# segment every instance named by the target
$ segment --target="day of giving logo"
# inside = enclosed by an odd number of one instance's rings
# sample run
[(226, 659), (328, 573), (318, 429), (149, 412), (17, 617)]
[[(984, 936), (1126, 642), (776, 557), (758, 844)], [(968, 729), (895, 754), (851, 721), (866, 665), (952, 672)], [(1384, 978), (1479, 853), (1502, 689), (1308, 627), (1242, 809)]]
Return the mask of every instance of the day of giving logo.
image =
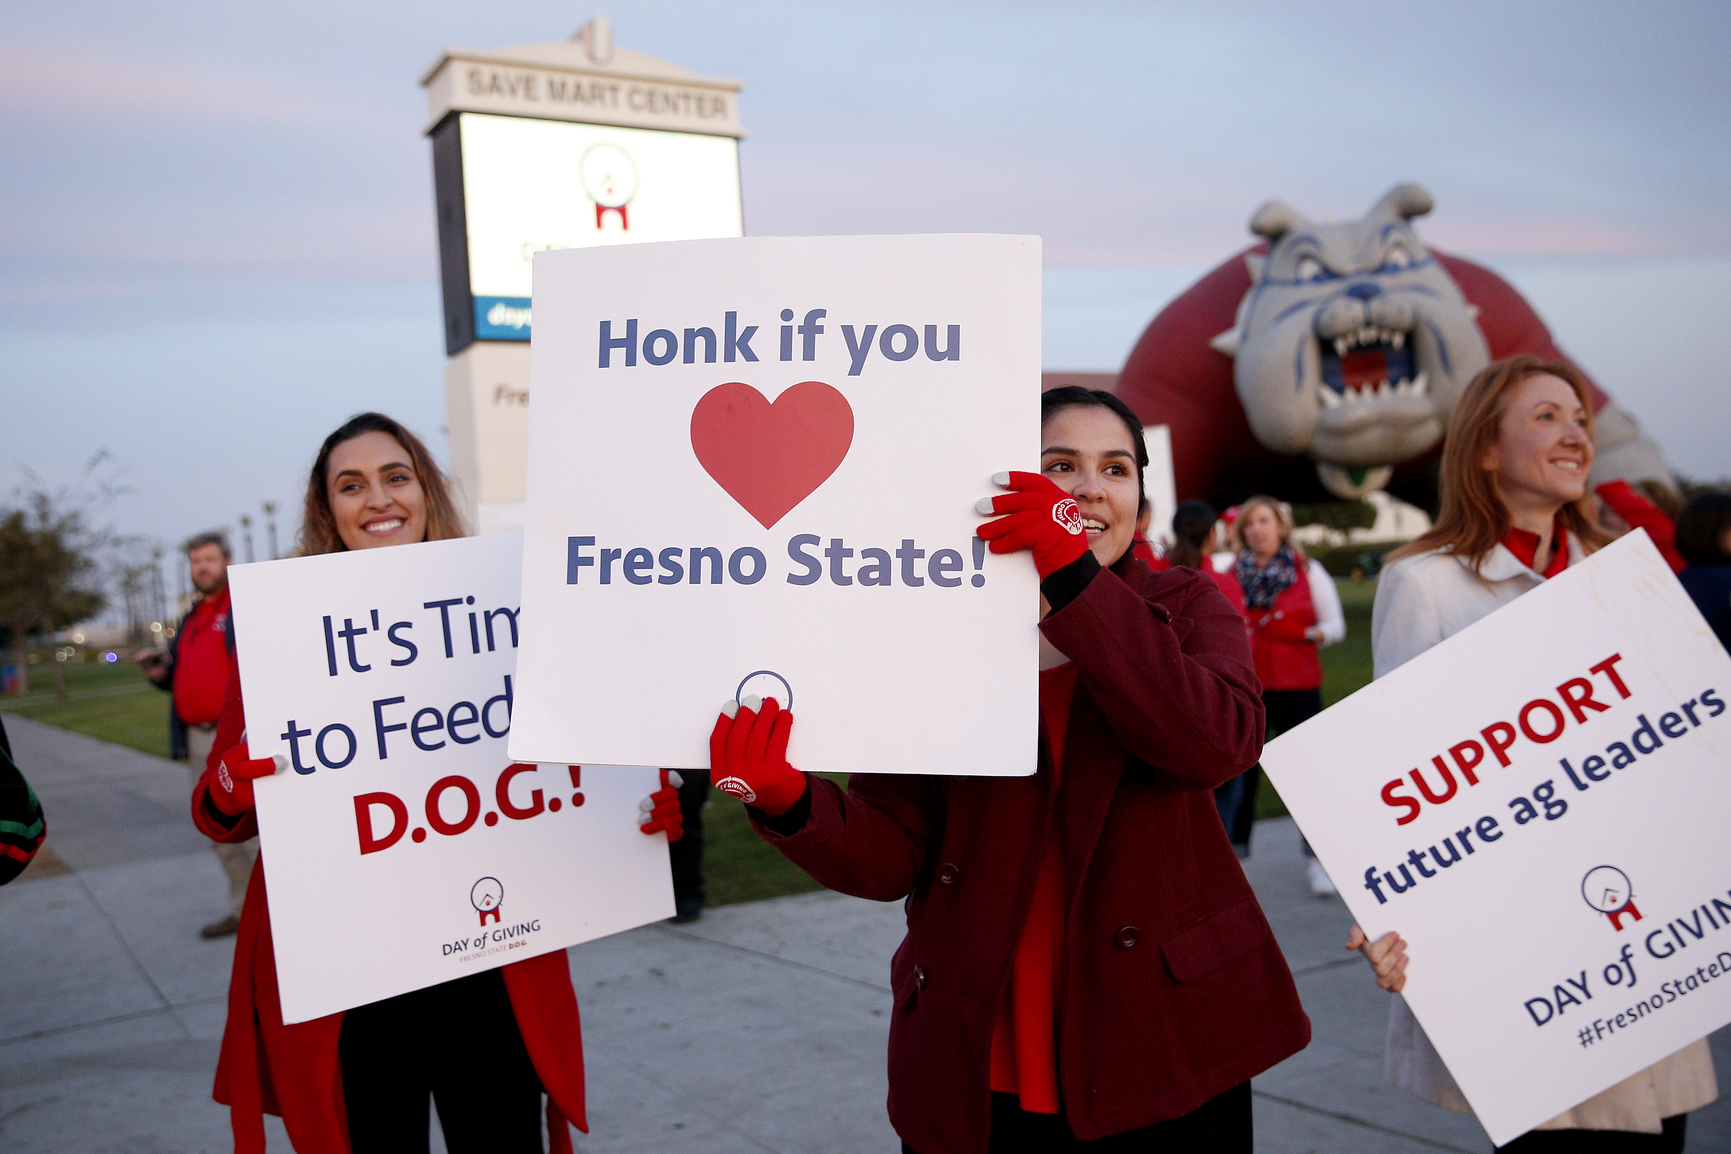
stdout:
[(470, 902), (479, 913), (480, 925), (485, 926), (490, 919), (495, 923), (500, 922), (503, 893), (502, 884), (494, 877), (483, 877), (476, 882), (470, 891)]
[(1634, 921), (1642, 921), (1642, 915), (1634, 904), (1632, 886), (1628, 877), (1623, 871), (1614, 866), (1600, 865), (1588, 871), (1582, 880), (1581, 893), (1587, 904), (1596, 911), (1608, 917), (1613, 927), (1618, 931), (1623, 930), (1622, 919), (1626, 915)]

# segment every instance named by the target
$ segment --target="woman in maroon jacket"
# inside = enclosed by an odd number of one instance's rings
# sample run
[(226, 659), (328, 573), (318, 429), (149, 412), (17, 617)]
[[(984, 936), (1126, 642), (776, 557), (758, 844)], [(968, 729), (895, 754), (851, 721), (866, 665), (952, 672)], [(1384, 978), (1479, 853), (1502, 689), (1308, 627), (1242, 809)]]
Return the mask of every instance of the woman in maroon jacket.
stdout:
[(1211, 789), (1256, 761), (1264, 720), (1242, 620), (1209, 578), (1186, 568), (1156, 574), (1130, 555), (1147, 455), (1136, 416), (1112, 394), (1069, 387), (1044, 394), (1042, 472), (1000, 475), (1010, 493), (981, 504), (1000, 517), (981, 528), (996, 553), (1029, 549), (1042, 579), (1039, 772), (1032, 777), (976, 778), (854, 774), (846, 791), (786, 763), (791, 716), (773, 699), (728, 703), (711, 738), (715, 785), (746, 802), (759, 833), (827, 887), (876, 900), (908, 899), (908, 935), (891, 963), (890, 1118), (908, 1150), (931, 1154), (1063, 1149), (1107, 1139), (1101, 1149), (1251, 1150), (1249, 1079), (1307, 1044), (1310, 1030), (1284, 959), (1216, 817)]
[[(230, 1107), (237, 1152), (264, 1151), (263, 1113), (281, 1115), (295, 1149), (305, 1154), (427, 1151), (429, 1142), (429, 1094), (436, 1105), (447, 1148), (454, 1154), (541, 1151), (542, 1092), (554, 1154), (572, 1151), (566, 1120), (587, 1131), (578, 1009), (564, 952), (551, 953), (291, 1026), (282, 1021), (262, 855), (253, 871), (240, 920), (228, 999), (228, 1013), (213, 1097)], [(352, 419), (325, 439), (309, 477), (300, 550), (303, 555), (446, 539), (463, 535), (442, 475), (419, 439), (388, 418), (368, 412)], [(222, 843), (257, 836), (252, 781), (280, 769), (280, 759), (248, 759), (238, 671), (231, 675), (209, 766), (193, 792), (191, 813), (200, 831)], [(652, 796), (643, 831), (680, 834), (677, 792), (666, 787)]]

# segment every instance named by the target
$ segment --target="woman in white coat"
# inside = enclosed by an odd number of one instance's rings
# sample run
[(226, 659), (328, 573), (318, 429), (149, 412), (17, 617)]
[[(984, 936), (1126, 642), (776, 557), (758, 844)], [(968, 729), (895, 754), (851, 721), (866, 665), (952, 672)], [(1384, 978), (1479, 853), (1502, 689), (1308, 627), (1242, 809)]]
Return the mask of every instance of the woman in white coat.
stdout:
[[(1375, 677), (1383, 675), (1577, 562), (1611, 539), (1596, 519), (1586, 480), (1593, 460), (1591, 392), (1586, 381), (1571, 364), (1522, 355), (1491, 363), (1469, 384), (1450, 419), (1441, 470), (1441, 508), (1434, 528), (1394, 554), (1380, 577), (1371, 621)], [(1522, 1153), (1603, 1151), (1607, 1154), (1669, 1154), (1684, 1150), (1687, 1114), (1717, 1098), (1716, 1080), (1706, 1041), (1701, 1040), (1574, 1107), (1500, 1149)], [(1400, 994), (1408, 967), (1404, 941), (1392, 932), (1371, 943), (1356, 924), (1349, 933), (1348, 948), (1361, 950), (1375, 969), (1379, 985), (1392, 992), (1385, 1072), (1390, 1081), (1435, 1104), (1470, 1113), (1469, 1104)]]

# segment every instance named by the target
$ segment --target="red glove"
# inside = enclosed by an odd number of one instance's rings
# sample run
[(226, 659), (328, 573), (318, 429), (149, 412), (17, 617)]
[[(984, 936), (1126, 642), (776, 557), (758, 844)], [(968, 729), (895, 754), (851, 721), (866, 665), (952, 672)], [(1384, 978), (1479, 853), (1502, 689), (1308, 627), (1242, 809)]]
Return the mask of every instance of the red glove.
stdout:
[(977, 536), (990, 542), (991, 552), (1002, 554), (1030, 548), (1041, 580), (1079, 559), (1089, 549), (1081, 514), (1075, 500), (1051, 480), (1039, 474), (1021, 472), (995, 474), (993, 483), (1011, 489), (1010, 493), (979, 501), (975, 510), (983, 515), (1008, 514), (978, 527)]
[(678, 790), (684, 781), (676, 771), (661, 769), (660, 774), (661, 788), (640, 801), (638, 821), (642, 832), (647, 835), (666, 830), (669, 845), (683, 837), (683, 817), (680, 807)]
[(256, 808), (253, 780), (274, 775), (288, 767), (287, 758), (282, 755), (250, 760), (245, 743), (233, 747), (223, 754), (210, 781), (209, 793), (213, 803), (219, 811), (231, 817), (238, 817)]
[(729, 702), (723, 708), (710, 738), (712, 782), (717, 789), (774, 817), (784, 814), (798, 802), (807, 788), (805, 775), (787, 763), (786, 752), (792, 724), (791, 713), (783, 711), (775, 698), (748, 697), (742, 702)]

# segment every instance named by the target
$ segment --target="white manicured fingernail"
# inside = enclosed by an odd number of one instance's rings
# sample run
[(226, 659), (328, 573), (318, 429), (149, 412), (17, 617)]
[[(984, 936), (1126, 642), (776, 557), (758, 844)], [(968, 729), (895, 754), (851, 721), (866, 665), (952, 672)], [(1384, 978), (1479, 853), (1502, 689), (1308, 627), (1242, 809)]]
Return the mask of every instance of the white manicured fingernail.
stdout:
[(640, 813), (637, 819), (637, 823), (640, 827), (645, 826), (650, 822), (651, 818), (650, 813)]
[(982, 498), (976, 503), (975, 508), (976, 513), (983, 515), (992, 515), (995, 511), (993, 504), (993, 498)]
[(682, 787), (684, 783), (683, 777), (676, 771), (668, 771), (668, 784), (673, 788), (677, 789)]
[(1008, 487), (1010, 484), (1010, 475), (1008, 471), (1002, 471), (992, 475), (990, 479), (992, 484), (1002, 487)]
[(287, 756), (279, 753), (273, 756), (275, 768), (274, 773), (279, 774), (285, 772), (289, 767), (290, 763)]
[(639, 804), (639, 810), (644, 813), (652, 812), (655, 803), (651, 797), (644, 797)]
[(728, 700), (721, 708), (721, 712), (730, 718), (736, 718), (741, 703), (736, 700)]
[(741, 707), (755, 713), (761, 709), (762, 705), (762, 697), (755, 695), (750, 695), (740, 702)]

